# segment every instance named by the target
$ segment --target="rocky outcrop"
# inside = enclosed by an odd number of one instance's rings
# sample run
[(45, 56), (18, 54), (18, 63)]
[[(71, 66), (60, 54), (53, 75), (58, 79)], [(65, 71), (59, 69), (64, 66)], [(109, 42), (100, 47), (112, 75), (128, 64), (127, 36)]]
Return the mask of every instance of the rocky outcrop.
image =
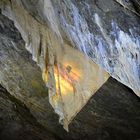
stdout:
[[(64, 127), (68, 132), (68, 125), (76, 115), (87, 102), (92, 95), (99, 89), (108, 78), (109, 74), (92, 61), (86, 56), (79, 51), (73, 48), (71, 44), (64, 40), (58, 32), (54, 31), (51, 26), (43, 25), (32, 17), (18, 2), (13, 0), (12, 3), (6, 1), (7, 3), (3, 3), (2, 12), (4, 14), (12, 20), (13, 20), (15, 25), (20, 32), (23, 39), (24, 39), (27, 50), (32, 54), (33, 60), (37, 62), (44, 74), (42, 75), (48, 89), (49, 95), (49, 100), (55, 111), (60, 117), (59, 122), (64, 125)], [(51, 6), (51, 4), (48, 0), (47, 6)], [(52, 14), (52, 20), (55, 20), (55, 18)], [(53, 13), (53, 9), (49, 11)], [(56, 22), (58, 21), (53, 21)]]
[[(135, 1), (133, 2), (120, 0), (112, 1), (108, 0), (109, 6), (106, 1), (64, 1), (52, 1), (48, 0), (35, 2), (23, 0), (18, 1), (14, 0), (13, 1), (3, 0), (1, 3), (2, 13), (14, 21), (15, 25), (19, 30), (24, 41), (27, 49), (32, 55), (33, 59), (38, 63), (44, 73), (43, 78), (47, 85), (49, 92), (49, 96), (50, 102), (56, 112), (60, 117), (60, 121), (67, 130), (68, 125), (72, 119), (82, 107), (95, 92), (106, 80), (109, 76), (107, 76), (107, 72), (113, 77), (129, 87), (139, 96), (139, 90), (140, 78), (139, 73), (140, 69), (139, 64), (140, 57), (139, 56), (140, 52), (139, 25), (139, 13), (136, 4), (139, 8), (139, 2)], [(72, 46), (83, 52), (86, 56), (72, 48)], [(91, 59), (84, 63), (87, 55)], [(107, 71), (100, 71), (99, 65)], [(91, 60), (97, 63), (91, 66)], [(70, 110), (69, 107), (70, 104), (74, 105)], [(80, 65), (72, 64), (79, 62)], [(89, 85), (94, 83), (95, 87)], [(90, 71), (95, 71), (95, 74), (94, 74)], [(127, 8), (126, 12), (123, 8)], [(121, 15), (121, 19), (117, 17)], [(100, 73), (99, 77), (96, 73)], [(80, 78), (72, 78), (76, 76)], [(68, 71), (67, 67), (71, 68)], [(116, 19), (112, 18), (116, 16)], [(81, 73), (80, 70), (84, 70)], [(64, 92), (67, 92), (67, 96)], [(77, 94), (77, 97), (73, 96)], [(126, 22), (129, 24), (124, 24)]]
[[(14, 139), (22, 140), (21, 136), (26, 136), (22, 138), (30, 139), (31, 137), (35, 139), (47, 139), (48, 135), (50, 139), (54, 138), (54, 134), (62, 139), (74, 140), (81, 139), (85, 140), (90, 139), (112, 140), (139, 139), (140, 137), (139, 131), (140, 129), (139, 122), (140, 124), (140, 99), (129, 89), (115, 80), (111, 78), (105, 83), (89, 101), (88, 103), (75, 118), (72, 122), (69, 127), (69, 133), (63, 130), (62, 126), (58, 122), (58, 118), (54, 112), (49, 102), (48, 94), (44, 83), (41, 77), (41, 71), (36, 64), (32, 59), (31, 55), (27, 52), (24, 46), (24, 42), (20, 34), (13, 24), (9, 19), (2, 15), (0, 15), (0, 55), (0, 79), (2, 86), (6, 88), (10, 93), (9, 95), (2, 87), (0, 98), (0, 109), (1, 107), (0, 116), (0, 137), (4, 139)], [(18, 123), (16, 119), (18, 115), (22, 117), (18, 120)], [(25, 121), (24, 125), (20, 123), (20, 119), (24, 122)], [(42, 128), (38, 127), (38, 123), (44, 127)], [(10, 95), (12, 95), (17, 98), (13, 99)], [(15, 134), (15, 138), (14, 135), (10, 136), (10, 133)], [(20, 104), (17, 104), (18, 100), (20, 100)], [(8, 115), (13, 114), (12, 118)], [(27, 130), (30, 135), (27, 136)], [(34, 130), (31, 133), (30, 129)], [(49, 135), (49, 132), (54, 133)], [(10, 96), (7, 100), (7, 96)], [(14, 127), (18, 125), (18, 128)], [(43, 136), (45, 132), (46, 136)], [(18, 129), (20, 126), (20, 130)], [(8, 135), (7, 137), (6, 132)]]
[(139, 5), (138, 1), (128, 0), (130, 1), (116, 0), (98, 0), (92, 1), (94, 0), (78, 1), (70, 0), (62, 1), (54, 1), (52, 2), (58, 18), (57, 18), (63, 31), (64, 36), (66, 33), (68, 40), (72, 41), (76, 48), (80, 50), (87, 55), (94, 61), (101, 66), (113, 76), (116, 79), (122, 83), (133, 89), (136, 94), (140, 96), (140, 65), (139, 67), (140, 61), (140, 34), (139, 28), (140, 30), (140, 23), (139, 25), (140, 20), (138, 10), (134, 5)]
[[(44, 128), (39, 129), (37, 124), (35, 127), (35, 134), (37, 129), (40, 131), (48, 130), (63, 139), (136, 139), (140, 138), (139, 132), (140, 114), (139, 110), (140, 104), (139, 98), (135, 96), (133, 92), (129, 89), (115, 80), (111, 78), (101, 88), (89, 101), (88, 103), (76, 117), (70, 125), (70, 133), (65, 132), (58, 122), (58, 118), (49, 103), (49, 98), (47, 89), (41, 77), (41, 71), (37, 65), (38, 64), (43, 71), (46, 67), (46, 58), (49, 47), (39, 47), (45, 45), (44, 40), (47, 40), (50, 46), (56, 45), (67, 48), (68, 47), (62, 45), (63, 43), (76, 48), (75, 53), (83, 56), (82, 52), (86, 54), (86, 60), (85, 64), (91, 60), (95, 61), (98, 66), (101, 66), (115, 78), (126, 85), (133, 89), (138, 96), (139, 94), (139, 50), (140, 46), (139, 29), (139, 2), (136, 0), (132, 1), (117, 1), (113, 0), (101, 1), (100, 0), (94, 1), (89, 0), (85, 1), (52, 1), (39, 1), (13, 0), (14, 1), (0, 0), (0, 6), (4, 15), (0, 14), (0, 82), (3, 87), (7, 89), (9, 93), (25, 104), (28, 109), (25, 113), (33, 115), (31, 118), (27, 115), (27, 119), (32, 118), (36, 119), (32, 122), (41, 124)], [(20, 15), (17, 19), (13, 18), (14, 12), (16, 8), (13, 2), (17, 2), (17, 5), (21, 6), (24, 10), (31, 18), (25, 17), (23, 15), (23, 10), (19, 10), (16, 14)], [(36, 134), (42, 137), (39, 139), (45, 139), (44, 133)], [(2, 98), (0, 106), (4, 108), (3, 103), (6, 102)], [(55, 60), (51, 53), (51, 58), (49, 64)], [(26, 45), (27, 50), (32, 53), (30, 55), (25, 49)], [(67, 67), (67, 71), (71, 71), (71, 67)], [(54, 138), (53, 135), (48, 133), (49, 137)], [(14, 104), (12, 100), (8, 107)], [(31, 134), (34, 138), (37, 135)], [(46, 79), (46, 74), (42, 77)], [(23, 17), (29, 21), (23, 20)], [(38, 63), (33, 62), (32, 57), (36, 62)], [(7, 3), (10, 7), (6, 7)], [(30, 26), (26, 26), (28, 22)], [(16, 133), (20, 133), (17, 129)], [(3, 137), (3, 132), (0, 136)], [(51, 83), (54, 85), (55, 81)], [(11, 20), (6, 17), (7, 15)], [(29, 27), (26, 29), (23, 27)], [(79, 64), (77, 61), (77, 67)], [(52, 81), (57, 79), (51, 79)], [(22, 109), (24, 113), (24, 107)], [(33, 127), (31, 123), (30, 127)], [(3, 131), (9, 131), (7, 129)]]
[(102, 67), (107, 71), (116, 79), (129, 87), (139, 96), (139, 92), (140, 78), (139, 74), (140, 66), (139, 68), (140, 58), (139, 56), (140, 52), (140, 38), (139, 31), (140, 27), (139, 22), (139, 9), (140, 5), (138, 0), (102, 0), (94, 0), (79, 1), (67, 0), (65, 1), (61, 0), (57, 1), (53, 0), (41, 1), (32, 1), (22, 0), (19, 2), (35, 19), (43, 24), (49, 25), (57, 35), (60, 39), (65, 39), (69, 42), (76, 48), (84, 53), (88, 56), (95, 62)]

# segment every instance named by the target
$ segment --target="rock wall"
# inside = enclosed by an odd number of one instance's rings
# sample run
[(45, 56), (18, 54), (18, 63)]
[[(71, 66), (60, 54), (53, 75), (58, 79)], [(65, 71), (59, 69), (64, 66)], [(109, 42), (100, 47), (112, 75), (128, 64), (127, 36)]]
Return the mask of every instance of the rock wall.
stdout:
[[(92, 95), (99, 89), (108, 78), (109, 74), (92, 61), (86, 56), (79, 51), (73, 48), (72, 45), (67, 43), (60, 35), (57, 31), (58, 24), (54, 29), (53, 27), (57, 21), (55, 19), (53, 9), (46, 11), (48, 15), (49, 20), (51, 24), (54, 23), (53, 25), (48, 26), (42, 24), (32, 17), (24, 8), (18, 1), (14, 0), (11, 2), (5, 1), (8, 3), (3, 3), (2, 8), (2, 13), (8, 17), (13, 20), (15, 25), (20, 32), (23, 39), (24, 39), (26, 48), (33, 56), (33, 60), (37, 62), (43, 72), (43, 78), (48, 88), (49, 92), (49, 100), (55, 111), (60, 117), (60, 121), (64, 126), (65, 129), (68, 130), (68, 126), (71, 121), (75, 116), (87, 102)], [(48, 0), (47, 6), (52, 6)], [(49, 14), (50, 11), (50, 16)]]
[[(89, 0), (83, 1), (60, 1), (48, 1), (50, 0), (42, 1), (30, 1), (22, 0), (18, 1), (14, 0), (12, 1), (4, 0), (0, 1), (0, 5), (3, 14), (13, 20), (16, 27), (21, 32), (21, 37), (19, 33), (15, 28), (13, 30), (13, 23), (7, 19), (5, 23), (2, 17), (1, 20), (0, 25), (1, 29), (1, 48), (0, 75), (1, 73), (0, 80), (1, 84), (13, 95), (20, 100), (25, 103), (40, 124), (44, 125), (45, 127), (59, 135), (62, 134), (62, 137), (68, 138), (69, 137), (74, 139), (79, 138), (83, 131), (83, 136), (89, 135), (90, 138), (93, 135), (90, 131), (90, 125), (84, 126), (80, 121), (84, 121), (82, 115), (79, 121), (74, 122), (73, 130), (70, 134), (66, 134), (57, 123), (55, 125), (48, 119), (56, 120), (52, 110), (48, 103), (48, 98), (46, 89), (41, 79), (40, 71), (36, 64), (32, 62), (31, 58), (27, 57), (28, 53), (23, 49), (25, 44), (28, 51), (32, 53), (33, 61), (34, 59), (43, 71), (46, 68), (46, 54), (51, 47), (49, 46), (60, 46), (64, 49), (68, 48), (62, 43), (64, 43), (76, 49), (75, 52), (82, 54), (80, 51), (86, 55), (86, 62), (93, 60), (97, 64), (106, 70), (110, 75), (129, 87), (133, 89), (135, 93), (139, 96), (140, 72), (139, 62), (140, 58), (139, 51), (140, 46), (139, 27), (139, 3), (137, 0), (133, 1), (117, 1), (113, 0), (101, 1), (100, 0), (94, 1)], [(134, 123), (140, 120), (137, 113), (134, 111), (134, 107), (131, 103), (131, 95), (137, 103), (136, 108), (139, 107), (138, 98), (132, 96), (130, 91), (121, 91), (122, 85), (121, 85), (115, 90), (119, 91), (119, 95), (110, 94), (117, 100), (124, 97), (123, 93), (130, 94), (130, 97), (127, 101), (130, 105), (128, 113), (131, 117), (131, 113), (129, 111), (132, 106), (136, 119), (132, 114), (132, 118), (129, 121), (127, 119), (125, 126), (130, 127), (128, 128), (131, 136), (138, 136), (137, 131), (139, 127)], [(106, 120), (105, 126), (109, 127), (108, 134), (103, 134), (106, 136), (110, 134), (110, 129), (113, 128), (115, 132), (116, 130), (120, 129), (121, 131), (121, 125), (125, 123), (120, 122), (117, 127), (107, 124), (107, 118), (103, 118)], [(52, 53), (47, 54), (51, 58), (49, 64), (54, 63), (55, 58)], [(49, 87), (51, 83), (55, 90), (55, 78), (53, 75), (52, 81), (48, 87)], [(126, 127), (122, 128), (123, 132), (122, 136), (129, 133), (125, 131)], [(110, 84), (109, 88), (115, 88), (116, 82), (113, 82), (114, 85)], [(130, 126), (128, 123), (133, 118), (135, 120)], [(74, 127), (77, 123), (76, 130), (78, 134), (76, 135)], [(101, 131), (105, 132), (101, 122)], [(49, 70), (51, 74), (53, 70), (51, 66)], [(128, 94), (125, 98), (121, 100), (122, 102), (129, 96)], [(22, 7), (18, 11), (16, 6), (17, 6)], [(131, 126), (136, 129), (131, 131)], [(114, 116), (111, 116), (110, 122), (113, 123), (111, 120)], [(110, 93), (115, 91), (110, 89)], [(61, 130), (56, 132), (56, 128)], [(106, 98), (101, 96), (102, 100)], [(89, 122), (92, 113), (92, 111), (89, 118)], [(120, 101), (118, 104), (123, 105)], [(94, 128), (92, 123), (91, 129)], [(123, 122), (126, 118), (122, 118)], [(48, 47), (43, 47), (47, 44)], [(116, 118), (115, 121), (120, 119)], [(26, 13), (30, 18), (26, 16)], [(8, 28), (12, 26), (12, 29)], [(53, 49), (49, 52), (53, 52)], [(101, 75), (98, 77), (102, 77), (102, 73)], [(85, 121), (86, 125), (88, 122)], [(123, 92), (121, 97), (120, 95)], [(111, 110), (113, 110), (112, 106)], [(117, 117), (121, 114), (117, 115)]]
[(137, 1), (129, 1), (101, 0), (97, 0), (95, 1), (91, 0), (73, 1), (75, 0), (57, 1), (52, 1), (57, 17), (60, 26), (63, 30), (64, 34), (66, 34), (68, 39), (72, 42), (76, 48), (84, 53), (91, 58), (91, 59), (110, 73), (110, 75), (122, 83), (133, 89), (136, 94), (140, 96), (140, 53), (140, 15), (136, 11), (140, 11), (137, 7), (135, 11), (134, 2), (138, 6), (140, 3)]
[(21, 102), (12, 96), (0, 85), (0, 139), (3, 140), (26, 140), (24, 139), (29, 140), (59, 140), (59, 138), (55, 135), (52, 133), (44, 129), (36, 120), (32, 115), (27, 107)]
[[(41, 71), (34, 61), (33, 62), (32, 57), (24, 47), (24, 42), (19, 32), (15, 27), (12, 21), (0, 14), (0, 82), (4, 88), (6, 88), (9, 92), (9, 93), (1, 87), (0, 88), (0, 139), (15, 139), (20, 139), (25, 138), (30, 140), (31, 138), (38, 139), (47, 139), (47, 138), (51, 139), (60, 137), (61, 139), (76, 140), (80, 139), (84, 140), (97, 139), (106, 140), (135, 139), (140, 139), (140, 132), (139, 134), (140, 127), (140, 109), (140, 99), (129, 89), (123, 85), (112, 78), (109, 79), (96, 93), (89, 101), (85, 107), (80, 111), (72, 122), (69, 126), (69, 133), (66, 132), (58, 122), (58, 116), (54, 113), (53, 109), (49, 103), (49, 99), (47, 90), (45, 85), (41, 77)], [(42, 127), (38, 126), (38, 122)], [(54, 134), (57, 136), (55, 138)], [(24, 137), (20, 137), (24, 135)]]
[(86, 0), (77, 1), (69, 0), (64, 1), (62, 0), (57, 1), (53, 0), (52, 1), (48, 0), (44, 2), (43, 0), (35, 1), (31, 1), (21, 0), (20, 3), (29, 13), (34, 16), (36, 20), (37, 20), (43, 24), (49, 25), (57, 35), (60, 39), (64, 38), (69, 42), (76, 48), (84, 53), (95, 62), (107, 71), (113, 77), (122, 83), (130, 87), (139, 97), (140, 91), (140, 86), (140, 65), (140, 41), (139, 28), (140, 30), (139, 19), (140, 15), (139, 14), (140, 4), (138, 0), (127, 0), (129, 1), (121, 0)]

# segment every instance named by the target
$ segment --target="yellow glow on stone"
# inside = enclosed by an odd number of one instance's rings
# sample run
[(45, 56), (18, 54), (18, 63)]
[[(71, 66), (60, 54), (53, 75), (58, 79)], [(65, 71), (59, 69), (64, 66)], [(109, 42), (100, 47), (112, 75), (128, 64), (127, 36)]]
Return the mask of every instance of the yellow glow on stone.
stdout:
[[(72, 85), (67, 81), (61, 75), (59, 76), (59, 82), (58, 82), (58, 77), (57, 74), (55, 74), (55, 79), (57, 84), (56, 84), (56, 91), (59, 92), (59, 86), (60, 86), (61, 94), (66, 95), (67, 94), (67, 92), (72, 92), (73, 91), (73, 88)], [(59, 83), (59, 84), (58, 84)]]
[(45, 68), (42, 73), (42, 77), (44, 82), (46, 83), (48, 80), (48, 73)]
[(82, 75), (80, 70), (76, 68), (78, 66), (76, 64), (70, 63), (64, 63), (64, 67), (68, 68), (66, 67), (70, 66), (71, 68), (71, 72), (69, 74), (71, 78), (72, 76), (73, 80), (74, 80), (78, 81), (79, 79), (79, 77), (80, 79)]
[[(80, 80), (81, 75), (79, 71), (75, 68), (73, 68), (71, 64), (64, 64), (64, 66), (61, 66), (61, 69), (60, 67), (58, 71), (58, 69), (55, 65), (54, 68), (54, 74), (56, 86), (56, 95), (59, 96), (59, 94), (65, 95), (70, 94), (74, 93), (73, 92), (74, 86), (73, 88), (73, 83), (75, 82), (79, 82)], [(47, 84), (48, 80), (48, 72), (45, 70), (43, 70), (43, 74), (42, 75), (43, 79)], [(59, 97), (54, 97), (55, 100), (59, 99), (57, 98)]]
[(78, 74), (76, 74), (78, 73), (74, 71), (71, 66), (67, 65), (69, 66), (62, 68), (59, 69), (59, 73), (58, 70), (55, 66), (54, 70), (54, 74), (56, 83), (56, 90), (59, 94), (60, 91), (62, 95), (72, 94), (73, 92), (73, 82), (76, 81), (78, 82), (79, 78)]

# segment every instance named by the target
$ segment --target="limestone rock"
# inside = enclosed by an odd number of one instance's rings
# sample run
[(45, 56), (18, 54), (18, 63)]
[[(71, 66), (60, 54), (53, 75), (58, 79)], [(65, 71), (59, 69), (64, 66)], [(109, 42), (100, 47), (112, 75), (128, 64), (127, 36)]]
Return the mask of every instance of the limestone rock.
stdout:
[[(60, 117), (60, 121), (64, 126), (65, 129), (68, 130), (68, 126), (71, 121), (87, 102), (90, 98), (103, 84), (108, 78), (109, 74), (98, 66), (86, 56), (79, 51), (75, 49), (58, 35), (59, 34), (55, 29), (55, 32), (47, 26), (43, 25), (32, 17), (16, 0), (13, 0), (12, 3), (3, 4), (2, 12), (9, 18), (14, 21), (15, 25), (19, 30), (23, 39), (25, 40), (27, 50), (33, 55), (33, 60), (35, 60), (41, 68), (43, 72), (43, 78), (49, 90), (49, 100), (55, 111)], [(49, 1), (47, 6), (52, 6)], [(54, 16), (52, 11), (52, 16)], [(49, 12), (52, 10), (48, 11)], [(49, 17), (52, 18), (54, 17)], [(54, 26), (56, 25), (51, 25)]]
[(138, 0), (102, 0), (98, 0), (94, 1), (90, 0), (82, 1), (84, 0), (79, 1), (67, 0), (65, 1), (61, 0), (57, 1), (53, 0), (52, 1), (48, 0), (45, 1), (41, 0), (37, 1), (25, 0), (21, 0), (17, 2), (26, 9), (35, 19), (41, 23), (50, 26), (60, 39), (65, 38), (69, 42), (76, 48), (84, 53), (88, 56), (95, 62), (102, 67), (107, 71), (116, 79), (129, 87), (139, 96), (139, 84), (140, 86), (139, 65), (140, 59), (139, 55), (140, 51), (139, 46), (140, 42), (139, 31), (140, 27), (139, 22), (139, 9), (140, 5)]
[[(12, 95), (25, 104), (32, 114), (40, 124), (63, 139), (94, 139), (139, 139), (139, 124), (140, 120), (139, 115), (139, 98), (134, 95), (132, 91), (111, 78), (107, 82), (92, 98), (70, 125), (70, 132), (66, 133), (58, 123), (58, 119), (48, 101), (49, 99), (47, 90), (41, 78), (41, 72), (37, 65), (32, 61), (31, 56), (25, 49), (24, 46), (31, 52), (34, 59), (44, 72), (46, 72), (46, 66), (49, 66), (49, 71), (54, 76), (47, 75), (53, 81), (47, 85), (49, 89), (51, 83), (55, 88), (55, 73), (53, 64), (56, 60), (60, 60), (62, 56), (60, 55), (60, 59), (56, 59), (54, 51), (62, 52), (71, 46), (75, 47), (79, 51), (73, 50), (83, 58), (82, 51), (86, 56), (86, 61), (84, 65), (92, 60), (102, 67), (118, 80), (133, 89), (138, 96), (139, 94), (139, 28), (139, 7), (139, 1), (120, 1), (124, 3), (122, 5), (114, 0), (101, 0), (91, 1), (93, 0), (69, 1), (57, 1), (41, 0), (37, 1), (15, 0), (10, 1), (6, 0), (1, 0), (0, 4), (3, 14), (12, 19), (10, 20), (0, 14), (0, 82), (8, 91)], [(65, 48), (61, 51), (56, 49), (48, 50), (53, 46), (58, 46), (59, 49), (61, 45)], [(65, 71), (69, 73), (74, 68), (66, 64)], [(21, 8), (16, 12), (18, 5)], [(63, 69), (59, 71), (60, 77)], [(43, 77), (45, 82), (47, 74)], [(15, 27), (11, 21), (13, 19)], [(47, 59), (50, 63), (45, 63)], [(51, 59), (46, 58), (48, 55)], [(30, 19), (25, 15), (29, 15)], [(97, 70), (99, 68), (96, 64)]]
[(140, 10), (135, 6), (139, 7), (139, 1), (135, 0), (136, 1), (130, 0), (126, 1), (120, 0), (98, 0), (94, 1), (90, 0), (84, 0), (78, 1), (70, 0), (72, 1), (67, 0), (63, 1), (63, 0), (58, 1), (52, 0), (53, 5), (56, 12), (57, 17), (59, 24), (63, 30), (64, 34), (66, 34), (68, 39), (74, 44), (76, 48), (80, 50), (88, 56), (99, 65), (103, 67), (107, 71), (111, 74), (110, 75), (122, 83), (126, 85), (132, 89), (139, 97), (140, 95), (140, 52), (140, 17), (138, 11)]
[[(36, 126), (34, 131), (41, 132), (36, 135), (32, 133), (37, 139), (39, 135), (39, 137), (44, 138), (44, 130), (46, 135), (48, 130), (62, 139), (75, 140), (81, 139), (86, 140), (95, 139), (110, 140), (114, 139), (118, 140), (123, 139), (140, 139), (140, 132), (139, 134), (140, 127), (139, 122), (140, 124), (140, 99), (129, 89), (115, 80), (111, 78), (105, 83), (89, 101), (87, 105), (77, 115), (70, 125), (69, 128), (69, 133), (66, 132), (58, 122), (58, 118), (54, 112), (49, 102), (48, 94), (44, 83), (41, 77), (41, 71), (38, 67), (33, 61), (30, 54), (25, 50), (24, 43), (17, 29), (15, 28), (13, 23), (9, 19), (2, 15), (0, 15), (0, 33), (1, 31), (0, 38), (1, 38), (0, 45), (0, 81), (3, 87), (5, 87), (9, 92), (12, 96), (13, 95), (17, 100), (8, 101), (12, 99), (11, 98), (6, 100), (5, 97), (6, 92), (2, 90), (0, 98), (1, 99), (0, 108), (1, 108), (0, 115), (0, 132), (1, 130), (0, 137), (7, 139), (5, 133), (11, 131), (16, 133), (15, 137), (10, 137), (11, 139), (16, 137), (20, 139), (19, 135), (25, 134), (22, 132), (30, 129), (19, 129), (8, 130), (13, 126), (12, 124), (17, 125), (15, 115), (14, 116), (12, 123), (10, 126), (6, 123), (9, 122), (8, 115), (11, 114), (8, 110), (15, 108), (10, 105), (15, 104), (18, 106), (16, 102), (18, 101), (23, 104), (23, 108), (21, 107), (16, 109), (13, 114), (19, 114), (19, 111), (23, 117), (29, 121), (26, 125), (35, 126), (36, 121), (40, 124), (43, 126), (43, 130)], [(31, 124), (29, 120), (33, 120)], [(13, 103), (7, 103), (9, 101)], [(25, 107), (26, 105), (26, 109), (22, 109)], [(30, 119), (33, 117), (35, 119)], [(6, 117), (7, 110), (8, 112)]]

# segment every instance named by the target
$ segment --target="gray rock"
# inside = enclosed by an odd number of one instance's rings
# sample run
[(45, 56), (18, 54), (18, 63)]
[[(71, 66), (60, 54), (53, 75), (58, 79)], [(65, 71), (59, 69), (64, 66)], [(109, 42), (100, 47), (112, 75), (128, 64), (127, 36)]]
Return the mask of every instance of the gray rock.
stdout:
[[(68, 39), (73, 43), (75, 47), (84, 53), (88, 56), (99, 65), (103, 67), (107, 71), (116, 79), (122, 83), (133, 89), (135, 93), (139, 96), (140, 94), (140, 51), (140, 20), (139, 15), (136, 11), (134, 5), (139, 6), (139, 2), (133, 1), (121, 2), (119, 0), (117, 4), (115, 0), (97, 0), (95, 1), (89, 0), (73, 1), (75, 0), (57, 1), (53, 0), (53, 5), (56, 12), (57, 18), (64, 33), (62, 34), (66, 34)], [(119, 4), (122, 3), (122, 5)]]
[(56, 140), (60, 139), (57, 137), (52, 133), (44, 129), (36, 120), (32, 115), (29, 110), (24, 104), (12, 96), (1, 86), (0, 87), (0, 139), (3, 140), (43, 140)]
[[(1, 100), (0, 105), (0, 115), (2, 119), (0, 121), (0, 133), (0, 137), (9, 139), (9, 137), (14, 140), (22, 138), (20, 136), (25, 135), (23, 138), (30, 138), (31, 135), (34, 139), (44, 139), (48, 136), (46, 131), (48, 130), (58, 136), (62, 139), (80, 139), (84, 140), (89, 139), (113, 140), (136, 139), (140, 139), (139, 129), (140, 131), (140, 99), (129, 89), (115, 80), (111, 78), (108, 81), (91, 99), (89, 102), (76, 117), (71, 124), (69, 133), (63, 130), (62, 126), (58, 123), (58, 119), (56, 115), (50, 105), (48, 101), (48, 97), (47, 93), (46, 88), (41, 78), (41, 72), (37, 65), (32, 61), (31, 56), (24, 48), (24, 42), (20, 36), (20, 34), (9, 19), (1, 15), (0, 17), (4, 26), (0, 27), (1, 31), (0, 40), (0, 79), (1, 83), (10, 93), (12, 95), (18, 99), (14, 99), (1, 88), (0, 99)], [(38, 126), (37, 122), (43, 126), (43, 130)], [(31, 79), (35, 79), (32, 85)], [(20, 106), (16, 103), (20, 100)], [(9, 134), (12, 134), (16, 133), (14, 137)], [(30, 136), (26, 135), (28, 130)], [(20, 118), (18, 117), (18, 113), (22, 117)], [(30, 132), (31, 127), (34, 131)], [(54, 136), (49, 134), (50, 138)], [(20, 124), (22, 121), (24, 125)], [(26, 123), (27, 120), (30, 123)], [(8, 137), (6, 133), (9, 133)], [(44, 135), (45, 132), (46, 137)]]
[(38, 22), (46, 25), (52, 28), (55, 33), (61, 38), (65, 39), (73, 44), (73, 46), (84, 53), (100, 66), (102, 66), (105, 70), (109, 72), (111, 76), (132, 89), (139, 97), (140, 93), (140, 65), (139, 67), (140, 61), (140, 28), (139, 21), (140, 23), (139, 5), (140, 5), (138, 0), (94, 0), (96, 1), (88, 0), (76, 0), (78, 1), (70, 0), (60, 0), (58, 1), (54, 0), (50, 1), (50, 0), (45, 1), (41, 0), (37, 1), (28, 0), (20, 0), (16, 1), (27, 10)]

